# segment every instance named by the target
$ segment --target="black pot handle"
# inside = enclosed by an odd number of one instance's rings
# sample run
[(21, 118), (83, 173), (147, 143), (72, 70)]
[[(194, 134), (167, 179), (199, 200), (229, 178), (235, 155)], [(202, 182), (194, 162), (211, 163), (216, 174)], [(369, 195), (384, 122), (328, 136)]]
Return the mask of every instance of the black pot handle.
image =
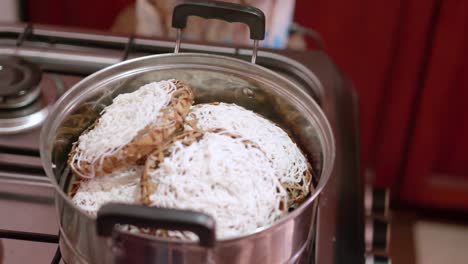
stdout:
[(127, 224), (137, 226), (143, 228), (153, 228), (171, 230), (190, 231), (196, 234), (199, 238), (199, 245), (206, 247), (214, 247), (216, 239), (215, 232), (215, 222), (213, 218), (207, 214), (191, 211), (152, 207), (138, 205), (134, 205), (114, 203), (109, 203), (101, 207), (97, 214), (97, 235), (107, 237), (112, 235), (115, 224)]
[(181, 29), (185, 28), (187, 23), (187, 18), (190, 16), (197, 16), (209, 19), (218, 19), (229, 22), (240, 22), (248, 25), (250, 30), (250, 38), (254, 40), (263, 40), (265, 37), (265, 14), (259, 9), (254, 7), (243, 5), (218, 1), (196, 0), (186, 0), (181, 2), (173, 9), (172, 24), (173, 28)]

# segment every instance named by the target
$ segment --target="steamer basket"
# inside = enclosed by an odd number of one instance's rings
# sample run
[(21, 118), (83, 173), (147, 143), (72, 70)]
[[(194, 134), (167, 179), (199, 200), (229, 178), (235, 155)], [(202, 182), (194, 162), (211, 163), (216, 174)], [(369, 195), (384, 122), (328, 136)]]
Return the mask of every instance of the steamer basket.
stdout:
[[(315, 234), (314, 223), (319, 195), (331, 174), (335, 155), (335, 147), (331, 128), (324, 114), (311, 96), (291, 81), (269, 70), (252, 63), (232, 58), (205, 54), (180, 53), (144, 57), (120, 63), (100, 71), (84, 79), (67, 92), (57, 103), (44, 124), (41, 135), (41, 156), (45, 170), (56, 190), (56, 206), (58, 211), (61, 235), (60, 247), (66, 263), (108, 263), (136, 261), (143, 263), (204, 263), (208, 262), (225, 263), (287, 263), (301, 254)], [(216, 241), (214, 234), (214, 224), (211, 218), (200, 213), (125, 205), (112, 205), (99, 211), (97, 218), (89, 215), (74, 205), (67, 195), (74, 181), (67, 166), (67, 160), (72, 144), (85, 129), (96, 120), (101, 110), (120, 94), (134, 91), (144, 84), (173, 78), (186, 82), (195, 92), (195, 104), (214, 102), (234, 103), (259, 113), (282, 127), (298, 144), (312, 165), (314, 190), (300, 206), (272, 225), (260, 228), (248, 235)], [(129, 233), (114, 228), (115, 223), (179, 230), (191, 230), (199, 236), (199, 242), (174, 241), (161, 238)]]

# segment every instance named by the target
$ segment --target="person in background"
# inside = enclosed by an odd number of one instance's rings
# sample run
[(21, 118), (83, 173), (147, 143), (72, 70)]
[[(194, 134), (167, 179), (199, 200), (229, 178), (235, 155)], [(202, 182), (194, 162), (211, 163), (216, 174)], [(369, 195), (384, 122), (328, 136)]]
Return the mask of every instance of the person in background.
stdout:
[[(135, 4), (128, 7), (121, 12), (117, 17), (112, 28), (113, 33), (127, 34), (150, 37), (154, 37), (175, 38), (176, 33), (171, 26), (172, 11), (178, 0), (136, 0)], [(305, 41), (301, 38), (297, 36), (290, 36), (289, 32), (294, 11), (295, 0), (222, 0), (228, 2), (254, 6), (260, 9), (265, 13), (266, 19), (266, 35), (265, 40), (261, 42), (260, 46), (271, 48), (284, 48), (305, 49)], [(244, 25), (240, 23), (230, 23), (215, 19), (208, 20), (193, 16), (188, 19), (187, 27), (183, 33), (183, 38), (187, 40), (213, 42), (237, 45), (251, 45), (248, 28)]]

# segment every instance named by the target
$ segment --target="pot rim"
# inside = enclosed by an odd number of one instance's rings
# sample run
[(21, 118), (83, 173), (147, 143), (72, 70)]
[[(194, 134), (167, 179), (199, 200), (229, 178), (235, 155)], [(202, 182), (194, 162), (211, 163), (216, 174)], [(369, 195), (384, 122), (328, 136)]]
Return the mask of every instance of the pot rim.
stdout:
[[(52, 148), (49, 144), (48, 140), (50, 131), (54, 131), (52, 125), (57, 125), (56, 120), (52, 119), (52, 113), (56, 112), (62, 104), (70, 95), (76, 88), (93, 79), (113, 69), (136, 62), (150, 59), (176, 56), (181, 57), (199, 57), (220, 59), (255, 67), (258, 71), (263, 71), (268, 74), (281, 79), (290, 86), (296, 87), (296, 90), (301, 93), (301, 97), (307, 97), (317, 111), (315, 114), (316, 120), (323, 125), (318, 133), (325, 142), (321, 142), (322, 146), (322, 152), (324, 152), (325, 146), (328, 144), (330, 151), (328, 160), (324, 158), (322, 166), (322, 171), (317, 185), (314, 190), (310, 195), (300, 206), (278, 220), (268, 225), (257, 228), (251, 232), (243, 235), (221, 239), (216, 239), (216, 243), (229, 243), (253, 236), (261, 236), (265, 231), (281, 225), (296, 217), (300, 214), (317, 199), (330, 178), (334, 168), (335, 158), (335, 141), (333, 132), (331, 126), (322, 110), (314, 99), (309, 94), (285, 77), (267, 68), (240, 59), (219, 55), (200, 53), (166, 53), (139, 57), (132, 59), (120, 62), (100, 70), (86, 77), (74, 85), (61, 96), (54, 105), (48, 116), (42, 125), (40, 136), (40, 156), (43, 167), (55, 190), (56, 194), (66, 201), (71, 207), (92, 220), (96, 220), (96, 216), (91, 216), (73, 203), (57, 182), (53, 170), (55, 166), (52, 162)], [(171, 243), (192, 244), (192, 242), (171, 240), (140, 234), (131, 234), (154, 240), (170, 241)], [(291, 98), (298, 99), (297, 96), (291, 94)], [(313, 78), (317, 80), (317, 85), (321, 85), (318, 78)], [(299, 99), (295, 102), (304, 105)], [(75, 103), (76, 102), (72, 101), (67, 104), (68, 105)], [(109, 80), (109, 77), (104, 78)], [(55, 199), (59, 198), (56, 195)]]

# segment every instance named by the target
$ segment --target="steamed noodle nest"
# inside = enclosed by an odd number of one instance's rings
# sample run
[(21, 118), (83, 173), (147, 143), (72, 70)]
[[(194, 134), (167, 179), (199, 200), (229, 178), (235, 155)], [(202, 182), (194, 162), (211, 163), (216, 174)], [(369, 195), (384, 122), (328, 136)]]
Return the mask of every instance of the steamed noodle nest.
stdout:
[[(261, 149), (251, 141), (221, 129), (202, 131), (186, 131), (161, 148), (152, 153), (147, 159), (146, 166), (141, 182), (141, 198), (145, 205), (169, 208), (186, 209), (203, 212), (212, 216), (216, 219), (216, 229), (218, 238), (227, 238), (246, 234), (260, 227), (270, 225), (287, 213), (286, 201), (287, 193), (278, 180), (277, 174), (272, 163)], [(169, 232), (179, 238), (191, 238), (187, 235), (183, 235), (179, 232)]]
[(82, 178), (92, 178), (112, 173), (126, 167), (134, 165), (161, 144), (180, 128), (193, 102), (193, 93), (184, 83), (174, 80), (155, 82), (143, 86), (134, 92), (120, 95), (115, 98), (112, 103), (103, 110), (101, 116), (91, 128), (82, 133), (78, 140), (74, 145), (69, 156), (69, 165), (75, 174)]
[(301, 151), (285, 131), (267, 119), (254, 112), (234, 104), (220, 103), (213, 103), (209, 104), (204, 104), (194, 105), (186, 118), (186, 130), (191, 128), (204, 130), (220, 128), (230, 131), (254, 142), (264, 151), (275, 167), (278, 173), (278, 177), (283, 187), (287, 189), (289, 194), (288, 201), (288, 207), (295, 208), (300, 205), (310, 192), (311, 184), (311, 170), (310, 165)]
[[(126, 147), (117, 148), (111, 155), (95, 156), (93, 162), (77, 158), (77, 148), (80, 144), (80, 139), (75, 143), (70, 153), (69, 164), (76, 179), (70, 189), (69, 194), (75, 204), (91, 215), (95, 215), (100, 206), (107, 202), (119, 202), (180, 209), (190, 209), (207, 213), (213, 216), (217, 221), (218, 238), (222, 238), (245, 234), (259, 227), (271, 224), (301, 204), (312, 190), (311, 177), (311, 168), (304, 155), (284, 130), (265, 118), (234, 104), (214, 103), (191, 106), (193, 102), (193, 95), (191, 89), (180, 81), (170, 80), (176, 89), (170, 85), (169, 97), (161, 106), (153, 121), (134, 134), (134, 138), (127, 139)], [(194, 239), (193, 235), (188, 232), (177, 232), (162, 230), (139, 229), (127, 225), (127, 230), (171, 238)], [(214, 154), (225, 157), (211, 164), (205, 156)], [(95, 129), (104, 115), (84, 132), (82, 136)], [(148, 135), (145, 140), (134, 144), (141, 135)], [(162, 89), (161, 85), (153, 85), (154, 89)], [(241, 190), (231, 186), (242, 186)]]

